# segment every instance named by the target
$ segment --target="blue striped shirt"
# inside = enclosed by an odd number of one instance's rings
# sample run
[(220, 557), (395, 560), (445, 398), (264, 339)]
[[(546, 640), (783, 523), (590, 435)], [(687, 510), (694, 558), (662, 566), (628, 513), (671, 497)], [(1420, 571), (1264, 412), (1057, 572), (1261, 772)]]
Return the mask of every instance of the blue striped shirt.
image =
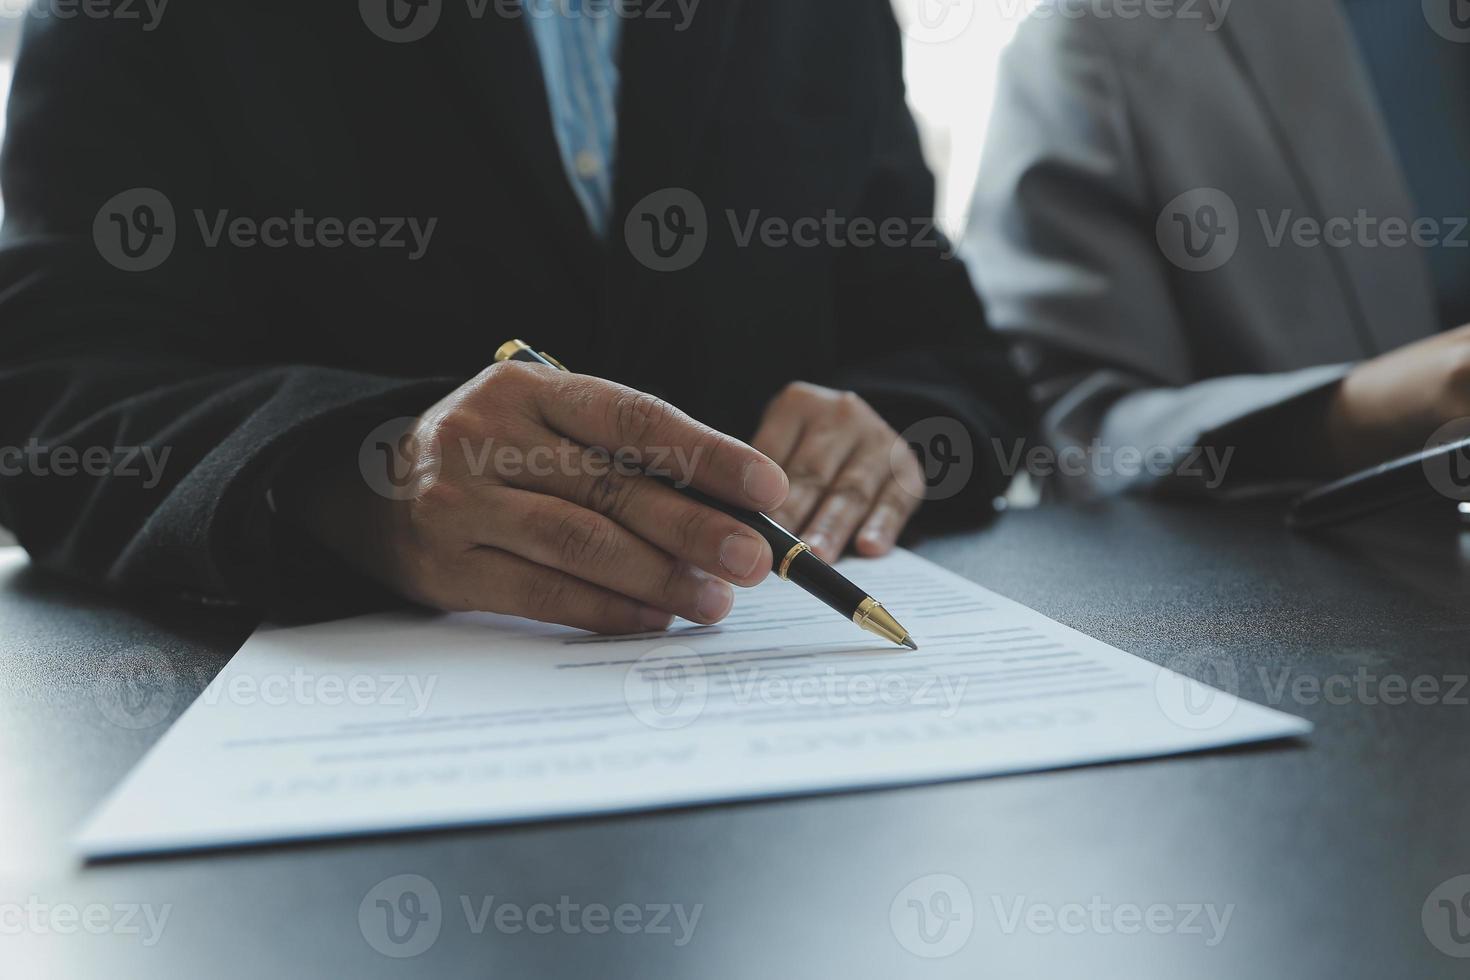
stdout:
[(595, 233), (605, 239), (611, 210), (617, 127), (617, 102), (619, 87), (618, 50), (621, 26), (614, 0), (524, 0), (524, 9), (542, 68), (554, 129), (565, 171)]

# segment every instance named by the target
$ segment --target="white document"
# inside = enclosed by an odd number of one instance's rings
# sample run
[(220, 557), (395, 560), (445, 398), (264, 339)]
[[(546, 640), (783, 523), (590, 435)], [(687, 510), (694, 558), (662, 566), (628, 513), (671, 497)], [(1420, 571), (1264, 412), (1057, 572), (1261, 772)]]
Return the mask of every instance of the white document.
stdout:
[(992, 775), (1183, 752), (1307, 733), (1307, 722), (1216, 691), (1090, 638), (905, 552), (881, 560), (844, 562), (843, 571), (874, 595), (910, 630), (921, 649), (903, 652), (860, 630), (794, 586), (774, 578), (741, 596), (726, 623), (637, 637), (603, 637), (494, 615), (383, 614), (305, 627), (259, 629), (103, 806), (80, 836), (83, 854), (97, 856), (546, 818)]

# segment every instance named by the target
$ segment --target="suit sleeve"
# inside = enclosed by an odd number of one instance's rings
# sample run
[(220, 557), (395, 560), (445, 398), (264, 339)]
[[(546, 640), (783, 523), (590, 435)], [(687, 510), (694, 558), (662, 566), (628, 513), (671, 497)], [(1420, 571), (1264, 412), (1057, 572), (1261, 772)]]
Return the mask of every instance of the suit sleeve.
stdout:
[(0, 176), (6, 208), (0, 259), (0, 463), (0, 518), (41, 566), (112, 590), (290, 616), (348, 611), (372, 590), (275, 519), (266, 494), (293, 452), (339, 425), (363, 434), (377, 421), (419, 412), (453, 384), (443, 379), (392, 378), (293, 361), (281, 355), (284, 326), (247, 319), (228, 256), (168, 243), (168, 201), (228, 200), (234, 175), (211, 153), (207, 107), (191, 103), (188, 69), (167, 23), (148, 33), (115, 19), (29, 19), (14, 79)]
[[(1101, 448), (1100, 465), (1076, 466), (1056, 475), (1058, 489), (1069, 495), (1093, 495), (1147, 487), (1195, 492), (1240, 490), (1275, 478), (1311, 475), (1282, 471), (1307, 462), (1287, 448), (1266, 445), (1276, 418), (1311, 419), (1349, 365), (1202, 380), (1188, 343), (1189, 332), (1171, 292), (1173, 270), (1155, 238), (1159, 207), (1131, 136), (1128, 100), (1102, 30), (1086, 19), (1054, 17), (1028, 20), (1003, 58), (995, 105), (963, 250), (997, 329), (1014, 340), (1016, 360), (1041, 415), (1039, 426), (1044, 441), (1077, 461)], [(1227, 480), (1199, 463), (1196, 448), (1236, 444), (1254, 457), (1238, 460)], [(1107, 464), (1123, 449), (1154, 457), (1152, 466), (1124, 468)]]
[[(915, 122), (906, 103), (900, 36), (889, 0), (872, 0), (865, 6), (880, 40), (882, 56), (867, 75), (875, 80), (872, 166), (862, 191), (859, 212), (878, 228), (875, 247), (847, 249), (840, 272), (839, 309), (848, 350), (858, 355), (846, 363), (831, 383), (860, 393), (898, 432), (910, 434), (921, 446), (937, 436), (946, 439), (952, 451), (968, 454), (974, 467), (961, 489), (946, 487), (940, 471), (930, 470), (931, 498), (923, 511), (931, 518), (962, 520), (989, 513), (994, 499), (1004, 493), (1010, 479), (1003, 462), (1029, 428), (1030, 411), (1026, 393), (1009, 362), (1004, 341), (989, 329), (980, 301), (951, 244), (933, 222), (936, 187), (923, 158)], [(896, 233), (885, 237), (884, 223), (892, 224)]]

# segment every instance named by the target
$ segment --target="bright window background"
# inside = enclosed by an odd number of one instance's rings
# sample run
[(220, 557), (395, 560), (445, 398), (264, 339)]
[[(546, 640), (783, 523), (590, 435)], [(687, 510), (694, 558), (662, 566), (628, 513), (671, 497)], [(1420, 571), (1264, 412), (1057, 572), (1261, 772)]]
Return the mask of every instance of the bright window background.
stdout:
[[(7, 109), (16, 52), (19, 44), (23, 17), (15, 12), (15, 4), (0, 3), (0, 107)], [(0, 139), (3, 139), (7, 113), (0, 110)], [(6, 535), (0, 533), (0, 546), (11, 543)], [(0, 200), (0, 220), (4, 215), (3, 200)]]
[(938, 185), (937, 211), (942, 227), (953, 235), (962, 228), (972, 195), (993, 102), (999, 56), (1032, 4), (1026, 0), (893, 0), (905, 34), (906, 72), (910, 105), (918, 121), (925, 153)]
[[(8, 98), (16, 51), (18, 46), (23, 18), (14, 12), (14, 4), (0, 3), (0, 106), (8, 106)], [(5, 115), (0, 112), (0, 136), (4, 135)]]

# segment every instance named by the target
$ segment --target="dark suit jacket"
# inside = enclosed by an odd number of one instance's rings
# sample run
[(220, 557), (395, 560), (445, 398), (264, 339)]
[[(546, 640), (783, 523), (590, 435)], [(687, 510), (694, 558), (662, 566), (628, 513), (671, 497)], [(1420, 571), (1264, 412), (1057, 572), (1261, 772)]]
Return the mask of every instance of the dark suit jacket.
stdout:
[[(887, 0), (705, 0), (691, 20), (640, 18), (624, 22), (616, 200), (607, 244), (591, 235), (559, 161), (528, 25), (466, 0), (444, 0), (436, 28), (414, 43), (388, 43), (368, 29), (356, 3), (263, 3), (170, 5), (153, 31), (126, 20), (57, 19), (29, 22), (13, 85), (2, 170), (6, 212), (0, 279), (0, 445), (168, 447), (162, 483), (149, 489), (139, 477), (23, 474), (0, 481), (0, 516), (41, 564), (113, 586), (287, 613), (322, 608), (359, 586), (272, 515), (264, 495), (302, 443), (337, 430), (337, 449), (355, 458), (363, 434), (385, 418), (416, 414), (485, 366), (502, 340), (523, 335), (582, 370), (657, 393), (712, 425), (749, 438), (765, 401), (792, 379), (855, 389), (898, 426), (933, 415), (961, 419), (981, 452), (977, 478), (949, 505), (978, 516), (1003, 485), (988, 439), (1014, 435), (1024, 402), (961, 266), (934, 247), (741, 247), (726, 218), (826, 216), (918, 219), (932, 212), (932, 187), (904, 101), (899, 37)], [(195, 212), (211, 227), (224, 209), (233, 217), (438, 218), (426, 254), (412, 262), (405, 248), (209, 246)], [(708, 213), (708, 248), (688, 270), (660, 273), (632, 255), (622, 229), (631, 205), (666, 187), (693, 190)], [(126, 194), (109, 214), (103, 203), (136, 187), (160, 191), (175, 212), (175, 242), (165, 261), (146, 272), (115, 268), (120, 230), (135, 219)]]

